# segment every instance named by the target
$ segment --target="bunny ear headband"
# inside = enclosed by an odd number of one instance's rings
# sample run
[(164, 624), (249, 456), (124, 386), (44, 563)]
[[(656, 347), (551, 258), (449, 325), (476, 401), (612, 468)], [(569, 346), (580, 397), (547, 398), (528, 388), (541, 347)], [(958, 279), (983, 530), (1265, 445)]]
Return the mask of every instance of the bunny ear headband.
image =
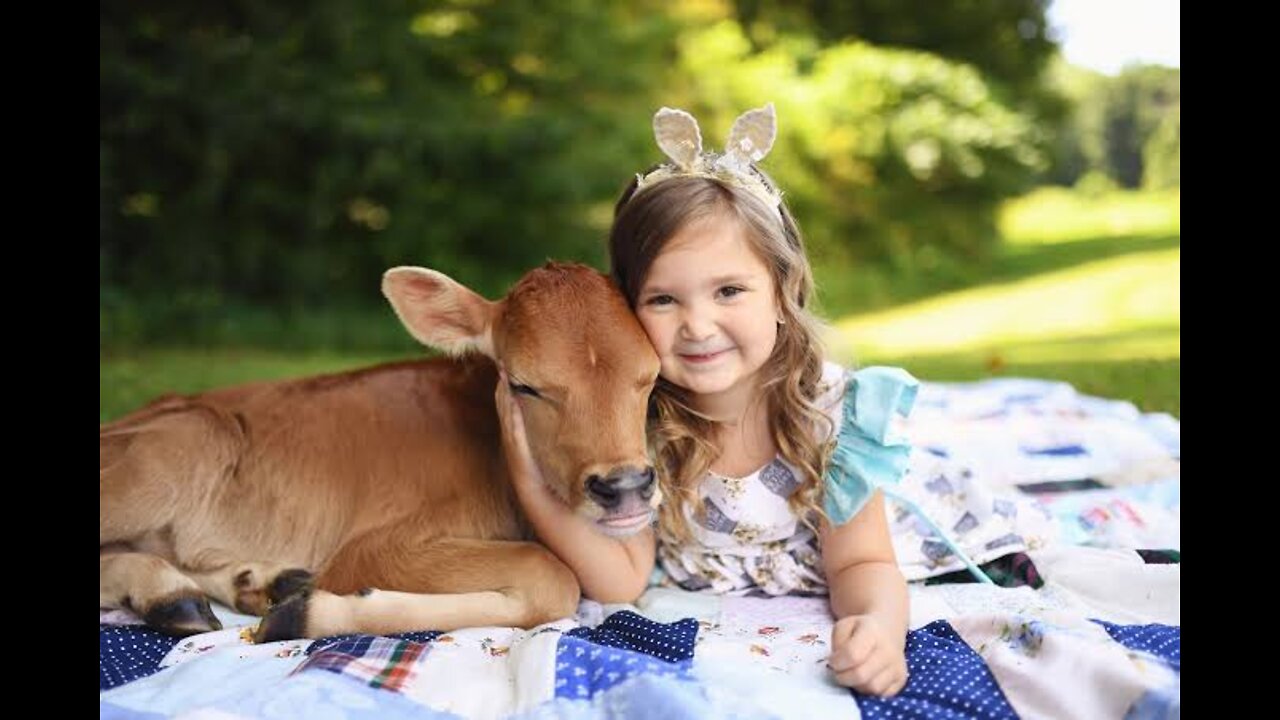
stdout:
[(703, 152), (701, 133), (696, 119), (685, 111), (664, 107), (655, 114), (653, 121), (656, 142), (670, 160), (646, 175), (637, 175), (637, 191), (669, 178), (687, 176), (695, 176), (713, 178), (750, 191), (780, 214), (781, 193), (769, 188), (751, 166), (765, 157), (771, 150), (776, 137), (776, 118), (773, 103), (745, 112), (734, 121), (723, 153)]

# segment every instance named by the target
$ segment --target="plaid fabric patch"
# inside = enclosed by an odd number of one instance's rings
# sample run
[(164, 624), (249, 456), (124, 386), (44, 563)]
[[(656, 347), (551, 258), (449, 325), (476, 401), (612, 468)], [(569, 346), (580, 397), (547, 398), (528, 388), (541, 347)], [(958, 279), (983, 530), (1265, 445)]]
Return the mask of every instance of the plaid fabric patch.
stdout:
[(363, 635), (336, 643), (316, 652), (292, 673), (296, 674), (308, 670), (323, 670), (355, 678), (375, 688), (401, 691), (415, 676), (415, 664), (429, 652), (430, 645), (423, 643), (376, 636)]
[[(338, 645), (342, 643), (358, 639), (362, 637), (370, 637), (370, 634), (354, 633), (333, 635), (320, 638), (311, 643), (305, 651), (305, 655), (309, 656), (315, 653)], [(413, 631), (384, 634), (377, 636), (399, 640), (405, 640), (420, 643), (428, 643), (445, 633), (429, 629), (428, 631)]]

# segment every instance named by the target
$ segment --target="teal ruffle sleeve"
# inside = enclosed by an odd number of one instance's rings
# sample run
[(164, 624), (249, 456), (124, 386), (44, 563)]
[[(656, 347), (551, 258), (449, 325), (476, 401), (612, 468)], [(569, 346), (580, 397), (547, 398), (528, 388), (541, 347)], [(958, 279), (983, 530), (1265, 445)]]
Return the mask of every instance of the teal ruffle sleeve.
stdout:
[(908, 441), (890, 426), (894, 415), (908, 416), (915, 402), (919, 382), (902, 368), (874, 366), (846, 374), (846, 389), (841, 419), (836, 431), (836, 447), (825, 477), (824, 509), (833, 525), (844, 524), (863, 507), (876, 488), (899, 483), (906, 470), (910, 448)]

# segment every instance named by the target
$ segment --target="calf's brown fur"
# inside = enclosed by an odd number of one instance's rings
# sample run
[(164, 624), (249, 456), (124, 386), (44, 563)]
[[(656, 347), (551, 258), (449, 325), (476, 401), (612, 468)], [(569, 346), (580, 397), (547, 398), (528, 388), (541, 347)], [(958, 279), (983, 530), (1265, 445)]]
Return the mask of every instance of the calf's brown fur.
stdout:
[(656, 355), (620, 293), (604, 275), (584, 266), (549, 263), (524, 276), (504, 299), (491, 303), (437, 271), (402, 266), (386, 272), (382, 288), (402, 322), (416, 339), (451, 355), (305, 379), (258, 383), (163, 399), (100, 428), (100, 604), (133, 609), (154, 627), (179, 636), (219, 628), (206, 595), (249, 614), (266, 615), (256, 639), (496, 625), (529, 627), (574, 613), (580, 594), (572, 570), (533, 539), (508, 475), (494, 402), (497, 362), (506, 369), (523, 409), (531, 449), (549, 487), (572, 508), (608, 533), (643, 527), (657, 501), (644, 441), (645, 406), (659, 367)]

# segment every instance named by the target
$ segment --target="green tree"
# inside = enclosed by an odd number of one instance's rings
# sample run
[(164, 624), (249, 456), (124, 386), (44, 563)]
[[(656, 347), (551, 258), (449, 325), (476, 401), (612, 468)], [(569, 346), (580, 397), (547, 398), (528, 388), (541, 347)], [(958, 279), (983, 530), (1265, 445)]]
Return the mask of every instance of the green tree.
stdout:
[(916, 49), (976, 66), (991, 82), (1031, 93), (1039, 87), (1041, 75), (1058, 46), (1049, 33), (1046, 14), (1050, 0), (840, 0), (802, 0), (784, 3), (779, 0), (736, 0), (735, 5), (742, 24), (754, 38), (767, 31), (765, 24), (776, 17), (784, 27), (804, 23), (827, 45), (855, 38), (874, 45)]
[[(1180, 142), (1180, 73), (1178, 69), (1152, 65), (1129, 66), (1113, 77), (1076, 68), (1064, 69), (1055, 77), (1074, 104), (1073, 114), (1059, 142), (1059, 154), (1048, 179), (1065, 184), (1073, 184), (1089, 172), (1105, 174), (1122, 187), (1133, 188), (1154, 182), (1158, 186), (1176, 185)], [(1149, 164), (1156, 164), (1156, 180), (1144, 180)]]
[(1178, 110), (1180, 103), (1180, 74), (1178, 70), (1154, 65), (1136, 65), (1124, 69), (1106, 88), (1106, 99), (1103, 114), (1104, 167), (1108, 173), (1124, 187), (1135, 188), (1141, 186), (1144, 170), (1144, 150), (1164, 119)]
[(1046, 74), (1046, 81), (1069, 107), (1064, 121), (1056, 130), (1050, 147), (1048, 168), (1042, 177), (1044, 181), (1054, 184), (1071, 186), (1092, 169), (1100, 168), (1100, 160), (1103, 155), (1101, 137), (1102, 104), (1104, 96), (1102, 90), (1108, 78), (1103, 74), (1069, 63), (1059, 55), (1051, 62)]
[(740, 111), (774, 100), (780, 116), (778, 148), (764, 163), (787, 193), (816, 254), (889, 263), (903, 270), (925, 271), (943, 257), (978, 259), (994, 244), (993, 209), (1000, 199), (1023, 190), (1044, 162), (1035, 125), (1028, 117), (1007, 107), (975, 68), (921, 52), (880, 48), (856, 41), (821, 47), (801, 36), (781, 37), (766, 50), (755, 51), (736, 21), (729, 20), (687, 33), (681, 41), (681, 76), (687, 79), (689, 106), (704, 123), (708, 137), (721, 138)]
[(499, 292), (520, 272), (550, 256), (599, 261), (601, 222), (587, 210), (616, 193), (645, 138), (654, 85), (671, 51), (666, 20), (650, 3), (602, 4), (584, 0), (501, 3), (454, 1), (366, 3), (349, 0), (271, 3), (111, 2), (100, 6), (100, 281), (105, 319), (118, 329), (131, 305), (146, 299), (168, 320), (156, 331), (170, 338), (232, 298), (305, 310), (346, 302), (376, 303), (380, 274), (390, 264), (435, 264), (485, 292)]
[(1144, 146), (1143, 153), (1144, 170), (1143, 179), (1143, 186), (1153, 190), (1180, 187), (1180, 110), (1175, 106), (1161, 120)]

